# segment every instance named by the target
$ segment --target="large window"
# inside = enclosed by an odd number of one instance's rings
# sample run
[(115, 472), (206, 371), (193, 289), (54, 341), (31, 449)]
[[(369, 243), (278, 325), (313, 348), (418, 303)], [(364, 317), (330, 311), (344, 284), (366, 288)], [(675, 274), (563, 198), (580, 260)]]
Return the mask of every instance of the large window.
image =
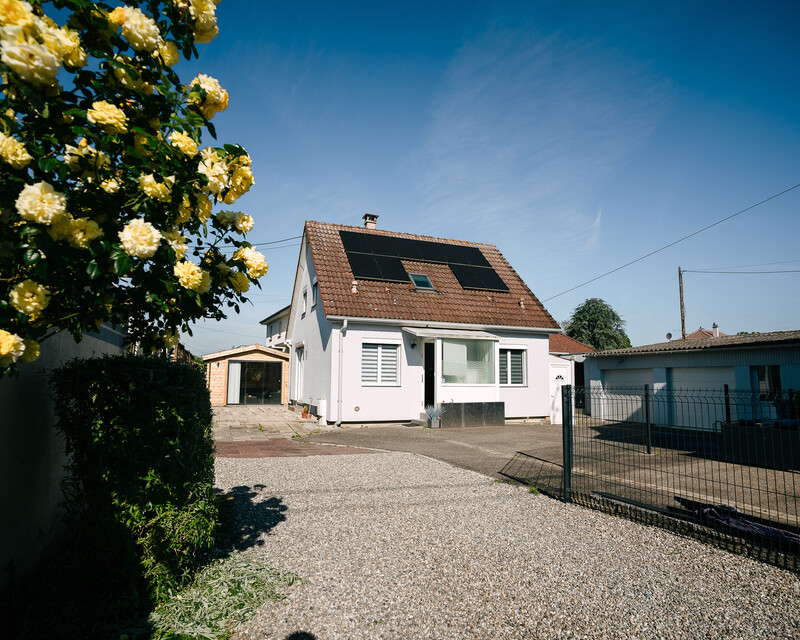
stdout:
[(378, 385), (395, 386), (399, 384), (398, 371), (398, 345), (394, 344), (362, 343), (362, 385)]
[(495, 380), (494, 349), (494, 342), (486, 340), (448, 340), (442, 340), (442, 381), (446, 384), (494, 384)]
[(501, 348), (499, 351), (499, 373), (501, 385), (525, 385), (525, 350), (519, 349), (505, 349)]
[(775, 400), (781, 393), (780, 367), (776, 365), (767, 365), (765, 366), (755, 366), (751, 367), (752, 384), (753, 390), (757, 392), (759, 396), (759, 400), (766, 401)]
[(244, 361), (229, 361), (228, 368), (228, 381), (227, 404), (281, 404), (282, 375), (282, 364), (278, 362)]

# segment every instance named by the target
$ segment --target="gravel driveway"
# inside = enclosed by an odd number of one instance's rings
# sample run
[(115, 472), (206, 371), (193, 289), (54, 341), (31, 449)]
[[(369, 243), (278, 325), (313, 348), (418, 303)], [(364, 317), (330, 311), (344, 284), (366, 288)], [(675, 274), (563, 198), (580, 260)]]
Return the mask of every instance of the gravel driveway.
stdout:
[(296, 571), (306, 582), (292, 588), (287, 600), (266, 606), (253, 620), (237, 628), (235, 639), (325, 639), (396, 638), (418, 639), (559, 638), (800, 638), (800, 576), (623, 519), (562, 503), (426, 457), (404, 453), (377, 453), (360, 455), (248, 459), (217, 459), (217, 485), (225, 491), (240, 486), (239, 495), (250, 494), (242, 514), (242, 540), (271, 565)]

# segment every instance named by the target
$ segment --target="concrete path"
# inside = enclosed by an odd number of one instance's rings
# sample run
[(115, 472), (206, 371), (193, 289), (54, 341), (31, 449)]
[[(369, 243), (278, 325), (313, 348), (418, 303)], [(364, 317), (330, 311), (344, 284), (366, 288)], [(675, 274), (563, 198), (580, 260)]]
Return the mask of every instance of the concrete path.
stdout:
[(315, 418), (303, 419), (300, 413), (279, 405), (245, 405), (213, 407), (214, 417), (213, 437), (216, 442), (232, 442), (264, 440), (275, 437), (290, 437), (294, 435), (306, 435), (332, 427), (320, 427)]

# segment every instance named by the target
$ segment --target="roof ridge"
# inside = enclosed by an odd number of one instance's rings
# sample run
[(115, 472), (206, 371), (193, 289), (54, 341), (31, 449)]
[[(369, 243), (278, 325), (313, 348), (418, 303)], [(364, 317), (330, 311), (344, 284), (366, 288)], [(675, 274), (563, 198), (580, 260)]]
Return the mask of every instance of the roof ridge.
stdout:
[(368, 234), (384, 235), (388, 235), (404, 237), (410, 237), (423, 240), (452, 242), (461, 245), (491, 247), (500, 252), (495, 244), (434, 236), (416, 234), (399, 231), (393, 231), (382, 229), (367, 229), (363, 226), (345, 225), (337, 223), (331, 223), (308, 220), (304, 224), (332, 227), (341, 230), (351, 230)]

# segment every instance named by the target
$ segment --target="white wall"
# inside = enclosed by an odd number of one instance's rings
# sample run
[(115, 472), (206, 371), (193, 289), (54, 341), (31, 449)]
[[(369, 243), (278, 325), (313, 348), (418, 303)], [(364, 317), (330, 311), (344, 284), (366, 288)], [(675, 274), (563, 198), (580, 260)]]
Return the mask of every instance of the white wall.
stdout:
[(499, 392), (499, 400), (505, 402), (506, 418), (546, 417), (550, 415), (550, 403), (551, 399), (550, 386), (549, 363), (551, 359), (549, 352), (549, 339), (548, 334), (540, 334), (534, 335), (509, 332), (495, 332), (500, 338), (497, 348), (517, 348), (522, 347), (527, 350), (526, 365), (526, 385), (522, 387), (501, 386)]
[(64, 533), (61, 504), (63, 499), (60, 483), (64, 475), (63, 468), (67, 461), (63, 438), (55, 429), (56, 420), (50, 393), (48, 376), (51, 370), (62, 365), (72, 358), (88, 358), (108, 353), (121, 353), (121, 336), (104, 327), (99, 338), (87, 334), (79, 344), (67, 333), (60, 333), (42, 343), (40, 359), (32, 363), (20, 365), (18, 378), (0, 377), (0, 485), (3, 489), (0, 493), (0, 589), (4, 588), (12, 577), (23, 578)]

